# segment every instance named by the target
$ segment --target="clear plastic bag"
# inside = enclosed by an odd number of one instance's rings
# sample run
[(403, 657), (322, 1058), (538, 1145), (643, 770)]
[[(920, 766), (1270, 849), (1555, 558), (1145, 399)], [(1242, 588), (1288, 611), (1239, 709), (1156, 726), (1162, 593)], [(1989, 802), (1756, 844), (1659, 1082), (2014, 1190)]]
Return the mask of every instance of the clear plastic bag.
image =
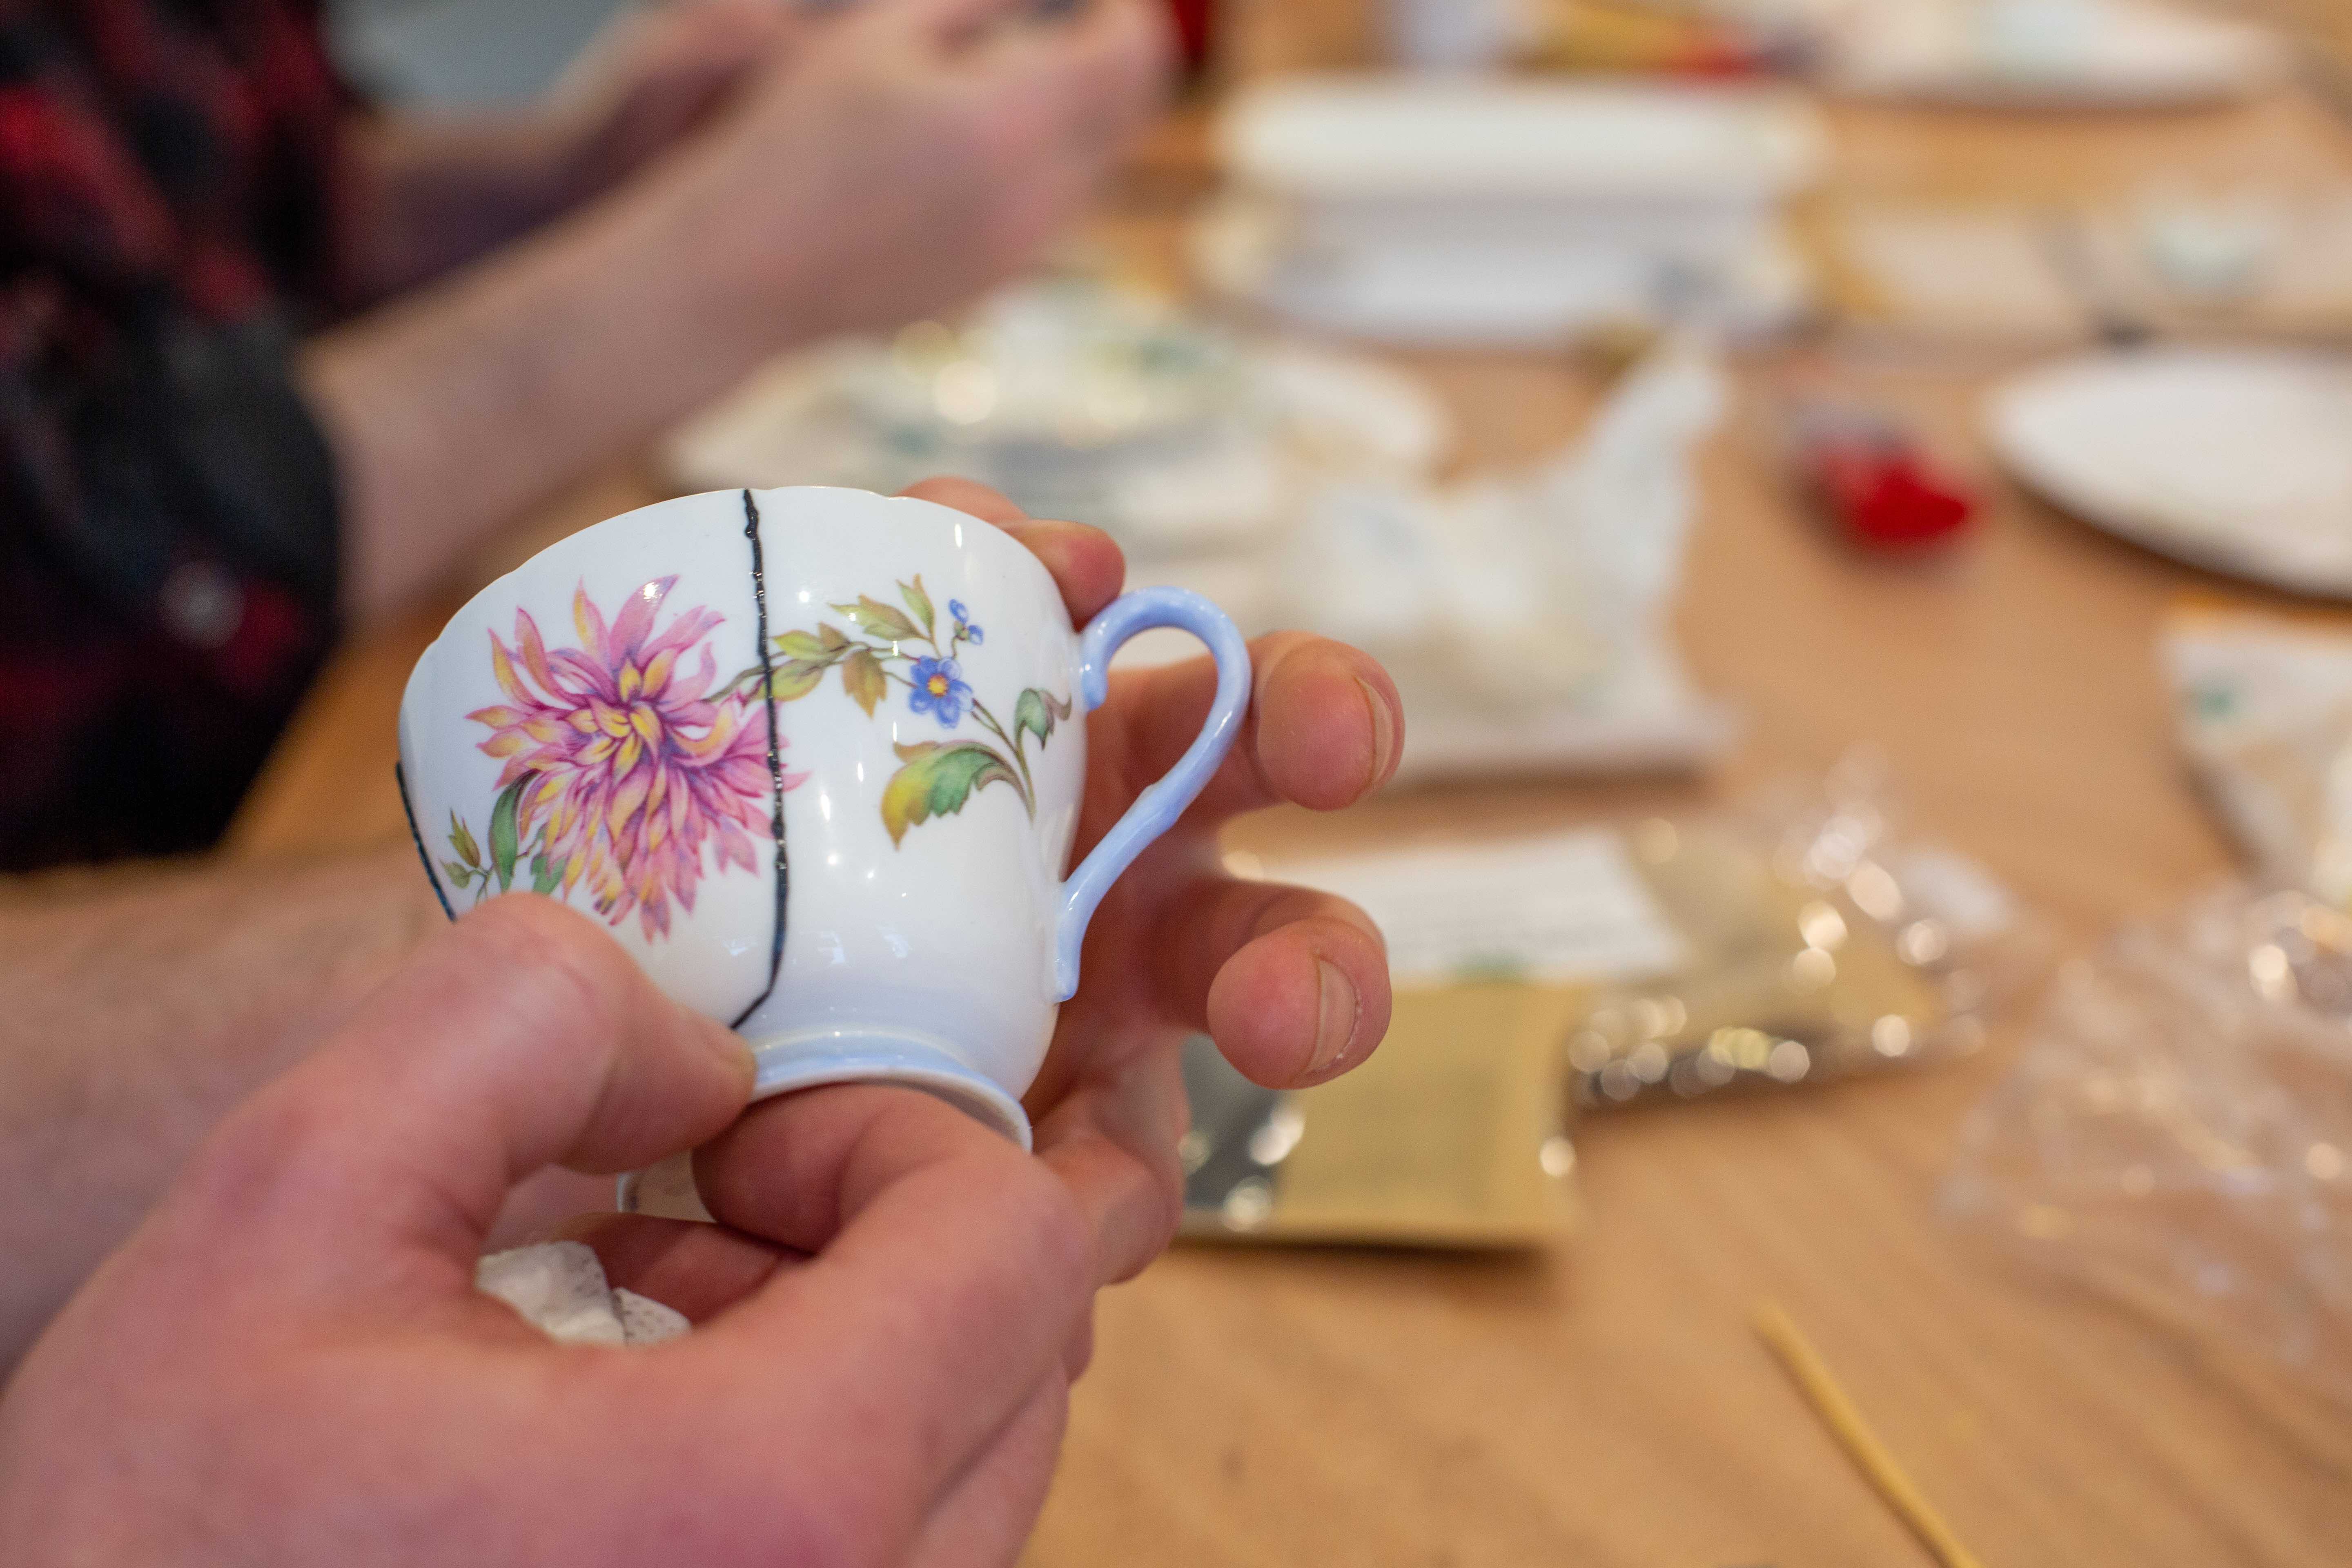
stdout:
[(1266, 861), (1238, 850), (1226, 862), (1236, 874), (1297, 882), (1350, 898), (1383, 927), (1398, 994), (1389, 1039), (1362, 1070), (1299, 1095), (1263, 1089), (1241, 1078), (1206, 1040), (1195, 1040), (1184, 1066), (1194, 1121), (1184, 1145), (1189, 1234), (1212, 1237), (1476, 1247), (1538, 1246), (1560, 1230), (1575, 1155), (1569, 1113), (1804, 1084), (1938, 1062), (1975, 1048), (1990, 1016), (2039, 971), (2043, 933), (2000, 884), (1969, 860), (1905, 833), (1893, 822), (1882, 761), (1858, 751), (1820, 780), (1774, 792), (1738, 812), (1370, 847), (1337, 857)]
[(1947, 1060), (1978, 1048), (1990, 1016), (2041, 973), (2045, 935), (2001, 884), (1970, 859), (1903, 831), (1894, 817), (1882, 759), (1860, 749), (1833, 767), (1820, 785), (1771, 791), (1737, 814), (1635, 825), (1628, 835), (1637, 863), (1688, 951), (1673, 974), (1601, 989), (1568, 1044), (1573, 1101), (1594, 1110), (1780, 1087)]
[(2063, 969), (2016, 1068), (1969, 1121), (1945, 1198), (1949, 1214), (2034, 1260), (2096, 1287), (2167, 1322), (2195, 1327), (2267, 1353), (2339, 1398), (2352, 1399), (2352, 918), (2303, 894), (2227, 889), (2200, 900), (2170, 923), (2126, 928), (2095, 956)]

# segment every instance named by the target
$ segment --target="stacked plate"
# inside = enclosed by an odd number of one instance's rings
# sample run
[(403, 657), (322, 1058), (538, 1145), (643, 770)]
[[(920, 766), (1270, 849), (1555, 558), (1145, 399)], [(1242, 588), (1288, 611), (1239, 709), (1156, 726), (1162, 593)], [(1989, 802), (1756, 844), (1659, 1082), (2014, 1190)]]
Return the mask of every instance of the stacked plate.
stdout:
[(1780, 204), (1816, 177), (1825, 144), (1819, 122), (1803, 100), (1776, 89), (1625, 85), (1589, 86), (1513, 79), (1309, 75), (1280, 79), (1240, 92), (1223, 114), (1217, 137), (1236, 193), (1207, 216), (1196, 236), (1196, 258), (1213, 287), (1315, 327), (1395, 342), (1513, 344), (1562, 340), (1599, 323), (1651, 320), (1703, 305), (1719, 321), (1772, 320), (1802, 305), (1803, 270), (1778, 230)]

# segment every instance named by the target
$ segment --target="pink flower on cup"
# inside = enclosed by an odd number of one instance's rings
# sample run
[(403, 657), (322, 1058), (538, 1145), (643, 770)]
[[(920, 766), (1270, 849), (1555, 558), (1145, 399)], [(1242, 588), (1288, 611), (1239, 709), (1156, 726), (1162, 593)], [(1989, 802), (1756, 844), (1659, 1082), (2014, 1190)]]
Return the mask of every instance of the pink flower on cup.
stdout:
[(672, 899), (690, 913), (708, 850), (715, 856), (714, 873), (732, 864), (756, 873), (760, 861), (754, 840), (772, 838), (772, 781), (768, 762), (769, 727), (755, 698), (719, 681), (714, 655), (704, 638), (724, 617), (702, 606), (679, 614), (656, 636), (656, 616), (677, 580), (673, 575), (642, 585), (610, 625), (581, 587), (572, 604), (580, 647), (549, 650), (531, 615), (518, 608), (513, 648), (491, 633), (493, 672), (509, 701), (468, 715), (493, 731), (479, 749), (504, 763), (483, 883), (496, 874), (503, 889), (527, 865), (533, 890), (564, 894), (583, 884), (593, 909), (616, 927), (635, 910), (646, 938), (668, 934)]

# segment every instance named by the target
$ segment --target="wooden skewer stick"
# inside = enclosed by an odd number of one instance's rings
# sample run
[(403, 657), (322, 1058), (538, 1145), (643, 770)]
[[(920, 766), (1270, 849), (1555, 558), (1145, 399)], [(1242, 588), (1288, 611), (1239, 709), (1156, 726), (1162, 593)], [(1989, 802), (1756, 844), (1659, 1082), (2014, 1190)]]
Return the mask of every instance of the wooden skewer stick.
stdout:
[(1874, 1489), (1944, 1568), (1983, 1568), (1979, 1560), (1959, 1540), (1869, 1426), (1801, 1330), (1778, 1304), (1766, 1300), (1754, 1309), (1753, 1327), (1798, 1386), (1800, 1392)]

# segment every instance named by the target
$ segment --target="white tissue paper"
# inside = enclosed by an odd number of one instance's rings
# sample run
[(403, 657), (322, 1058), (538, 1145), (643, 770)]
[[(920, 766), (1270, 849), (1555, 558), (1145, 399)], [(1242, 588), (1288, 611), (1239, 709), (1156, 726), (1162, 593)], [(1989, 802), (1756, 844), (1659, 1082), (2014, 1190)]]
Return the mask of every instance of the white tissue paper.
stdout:
[(1411, 482), (1335, 483), (1309, 507), (1277, 573), (1280, 622), (1308, 626), (1365, 648), (1391, 669), (1405, 700), (1409, 731), (1400, 777), (1554, 769), (1615, 771), (1702, 764), (1732, 739), (1728, 716), (1694, 689), (1675, 652), (1668, 619), (1697, 498), (1691, 453), (1718, 421), (1727, 395), (1716, 354), (1701, 337), (1671, 337), (1621, 382), (1581, 439), (1528, 474), (1482, 478), (1448, 489)]
[(477, 1289), (505, 1302), (529, 1322), (561, 1344), (651, 1345), (688, 1332), (689, 1321), (671, 1308), (625, 1289), (611, 1288), (594, 1250), (579, 1242), (559, 1242), (525, 1247), (485, 1257), (477, 1264)]

